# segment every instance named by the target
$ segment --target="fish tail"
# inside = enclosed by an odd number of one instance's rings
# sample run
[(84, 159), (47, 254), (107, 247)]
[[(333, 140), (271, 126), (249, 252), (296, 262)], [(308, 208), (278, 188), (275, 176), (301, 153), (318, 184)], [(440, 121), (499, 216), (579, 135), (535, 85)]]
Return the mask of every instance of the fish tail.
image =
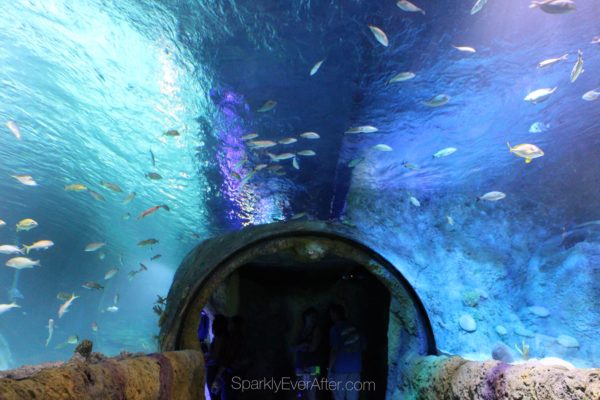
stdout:
[(17, 301), (14, 301), (11, 303), (12, 307), (19, 308), (20, 308), (22, 307), (15, 302)]
[(507, 141), (507, 145), (511, 153), (512, 152), (513, 152), (512, 146), (511, 148), (509, 141), (508, 143)]
[(23, 248), (20, 250), (22, 254), (23, 252), (24, 250), (26, 254), (30, 254), (29, 253), (31, 246), (23, 245)]
[(532, 9), (537, 7), (541, 4), (538, 2), (534, 1), (533, 0), (529, 6), (529, 9), (530, 7)]

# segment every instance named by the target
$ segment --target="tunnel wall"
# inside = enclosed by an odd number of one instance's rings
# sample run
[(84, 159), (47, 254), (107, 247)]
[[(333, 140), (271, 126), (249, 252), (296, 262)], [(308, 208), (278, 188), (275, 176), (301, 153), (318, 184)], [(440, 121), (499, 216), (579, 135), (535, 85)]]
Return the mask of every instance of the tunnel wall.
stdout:
[(185, 258), (178, 270), (167, 298), (167, 308), (161, 319), (160, 345), (162, 350), (200, 349), (197, 334), (200, 312), (207, 304), (211, 296), (235, 270), (262, 256), (276, 254), (294, 259), (298, 262), (317, 262), (326, 255), (340, 257), (362, 266), (379, 280), (389, 290), (391, 298), (390, 318), (388, 336), (388, 390), (397, 386), (403, 361), (418, 355), (435, 354), (436, 348), (428, 318), (416, 294), (396, 268), (379, 255), (353, 238), (351, 228), (343, 225), (318, 222), (303, 221), (290, 223), (280, 223), (253, 227), (234, 233), (209, 240), (201, 244)]
[(356, 232), (352, 227), (332, 223), (305, 221), (301, 221), (249, 227), (241, 231), (210, 239), (200, 244), (185, 257), (177, 271), (167, 298), (167, 307), (160, 320), (160, 346), (163, 351), (167, 351), (187, 348), (200, 349), (195, 336), (199, 320), (199, 312), (207, 302), (211, 293), (235, 270), (261, 255), (287, 252), (289, 255), (308, 262), (317, 260), (325, 254), (334, 254), (351, 260), (363, 266), (381, 280), (388, 288), (392, 296), (401, 302), (404, 310), (410, 310), (401, 319), (407, 330), (419, 343), (417, 353), (423, 355), (436, 353), (435, 343), (428, 317), (422, 304), (410, 285), (395, 267), (356, 238)]
[[(0, 382), (0, 400), (32, 400), (36, 399), (53, 400), (108, 399), (144, 400), (149, 399), (203, 400), (205, 395), (202, 386), (204, 366), (201, 352), (187, 350), (121, 359), (107, 359), (98, 363), (70, 362), (56, 367), (40, 368), (24, 376), (19, 370), (5, 371)], [(496, 361), (470, 362), (458, 357), (430, 356), (414, 359), (406, 367), (402, 386), (396, 388), (391, 397), (386, 398), (409, 400), (501, 399), (518, 400), (566, 399), (571, 400), (594, 400), (600, 398), (600, 373), (599, 369), (571, 370), (558, 366), (548, 366), (532, 364), (510, 365)]]

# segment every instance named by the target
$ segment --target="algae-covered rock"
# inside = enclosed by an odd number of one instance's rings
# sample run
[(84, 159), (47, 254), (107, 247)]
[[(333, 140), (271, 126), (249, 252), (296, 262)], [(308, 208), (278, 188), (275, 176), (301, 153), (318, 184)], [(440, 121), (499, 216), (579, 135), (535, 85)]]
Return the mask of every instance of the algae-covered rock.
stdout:
[(480, 292), (475, 290), (471, 290), (469, 291), (463, 292), (462, 297), (462, 301), (465, 306), (472, 307), (477, 307), (481, 298)]
[(511, 363), (513, 360), (513, 358), (509, 347), (502, 343), (498, 343), (494, 348), (492, 352), (492, 358), (495, 360), (501, 361), (507, 363)]

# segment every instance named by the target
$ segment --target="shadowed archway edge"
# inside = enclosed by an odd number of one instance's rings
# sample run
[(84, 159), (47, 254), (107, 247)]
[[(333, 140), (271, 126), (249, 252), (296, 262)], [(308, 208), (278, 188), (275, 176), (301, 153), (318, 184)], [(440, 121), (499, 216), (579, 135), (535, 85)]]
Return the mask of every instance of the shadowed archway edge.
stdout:
[(355, 228), (337, 223), (320, 221), (293, 221), (254, 226), (208, 239), (200, 243), (185, 257), (177, 270), (167, 298), (167, 305), (160, 322), (160, 346), (162, 351), (178, 350), (182, 324), (188, 308), (202, 289), (204, 284), (212, 274), (247, 250), (280, 239), (306, 237), (320, 237), (344, 243), (358, 249), (383, 267), (399, 282), (411, 299), (425, 332), (425, 344), (427, 353), (432, 355), (437, 353), (436, 346), (431, 323), (424, 306), (413, 287), (400, 270), (381, 254), (359, 238), (360, 232)]

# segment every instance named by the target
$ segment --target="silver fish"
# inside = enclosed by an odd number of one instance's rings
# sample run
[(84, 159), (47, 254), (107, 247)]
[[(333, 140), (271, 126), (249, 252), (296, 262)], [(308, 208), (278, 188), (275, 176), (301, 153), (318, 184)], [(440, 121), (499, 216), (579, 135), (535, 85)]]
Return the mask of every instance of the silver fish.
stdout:
[(571, 72), (570, 78), (572, 83), (576, 81), (580, 75), (584, 72), (583, 67), (583, 54), (581, 50), (578, 50), (578, 58)]

